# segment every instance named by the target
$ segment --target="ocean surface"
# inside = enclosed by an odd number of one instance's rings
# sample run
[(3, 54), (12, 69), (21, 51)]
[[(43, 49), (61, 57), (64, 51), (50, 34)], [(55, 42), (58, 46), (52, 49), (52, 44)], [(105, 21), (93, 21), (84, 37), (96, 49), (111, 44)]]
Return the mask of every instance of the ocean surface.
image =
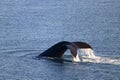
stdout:
[[(120, 80), (120, 0), (0, 0), (0, 80)], [(42, 59), (35, 59), (39, 54), (51, 46), (60, 41), (80, 41), (89, 43), (94, 49), (95, 54), (97, 58), (91, 58), (83, 57), (83, 62), (77, 63), (72, 62), (72, 61), (72, 57), (69, 51), (65, 54), (65, 59), (71, 60), (71, 61), (66, 61), (68, 60), (62, 62), (60, 61), (41, 58)]]

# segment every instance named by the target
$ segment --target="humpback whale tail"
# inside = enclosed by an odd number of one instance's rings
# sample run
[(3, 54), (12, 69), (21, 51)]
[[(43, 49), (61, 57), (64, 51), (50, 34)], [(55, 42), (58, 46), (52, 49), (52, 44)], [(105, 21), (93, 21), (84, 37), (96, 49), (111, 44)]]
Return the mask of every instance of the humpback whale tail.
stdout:
[[(77, 53), (77, 49), (79, 48), (82, 49), (86, 48), (85, 49), (89, 48), (92, 52), (93, 50), (93, 49), (89, 44), (82, 42), (73, 42), (63, 41), (61, 42), (60, 42), (56, 44), (49, 48), (38, 56), (38, 58), (43, 57), (47, 57), (58, 58), (62, 58), (63, 55), (66, 50), (69, 49), (71, 53), (73, 56), (73, 61), (76, 62), (80, 62), (80, 59), (82, 62), (82, 58), (81, 56), (79, 60), (79, 57)], [(87, 53), (89, 53), (88, 50)]]
[(77, 52), (84, 56), (88, 56), (90, 58), (95, 58), (96, 57), (94, 53), (94, 51), (92, 47), (92, 46), (87, 43), (83, 42), (73, 42), (74, 44), (78, 46), (79, 50), (78, 51), (80, 52)]

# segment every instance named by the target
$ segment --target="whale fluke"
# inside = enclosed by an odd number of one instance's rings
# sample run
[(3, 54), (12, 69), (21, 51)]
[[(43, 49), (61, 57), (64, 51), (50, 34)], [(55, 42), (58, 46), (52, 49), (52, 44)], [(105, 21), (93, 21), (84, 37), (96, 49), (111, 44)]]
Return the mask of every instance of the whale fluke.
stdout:
[(91, 47), (88, 43), (82, 42), (71, 42), (78, 46), (78, 48), (82, 49), (83, 48), (89, 48), (93, 50), (92, 45)]
[(92, 50), (94, 49), (88, 44), (84, 42), (73, 42), (64, 41), (60, 42), (54, 45), (43, 52), (39, 55), (37, 56), (38, 58), (43, 57), (47, 57), (58, 58), (62, 58), (63, 55), (68, 48), (73, 56), (73, 61), (76, 62), (80, 62), (81, 59), (82, 62), (82, 58), (81, 56), (79, 60), (79, 57), (77, 51), (78, 48), (82, 49), (85, 48), (85, 49), (90, 48)]
[(38, 56), (39, 57), (43, 56), (48, 57), (62, 57), (65, 51), (68, 49), (66, 45), (69, 45), (70, 43), (71, 42), (63, 41), (61, 42), (60, 42), (56, 44), (49, 48)]

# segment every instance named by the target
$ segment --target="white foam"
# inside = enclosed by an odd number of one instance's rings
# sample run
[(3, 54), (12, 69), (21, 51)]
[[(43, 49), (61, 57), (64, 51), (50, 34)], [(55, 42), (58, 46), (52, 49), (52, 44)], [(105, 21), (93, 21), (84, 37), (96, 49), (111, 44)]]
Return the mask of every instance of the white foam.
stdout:
[(80, 62), (80, 59), (83, 60), (81, 59), (83, 58), (79, 58), (78, 53), (75, 58), (73, 55), (73, 61), (76, 62)]
[(84, 48), (86, 49), (78, 49), (77, 52), (80, 56), (84, 56), (90, 58), (96, 58), (96, 57), (93, 50), (89, 48)]

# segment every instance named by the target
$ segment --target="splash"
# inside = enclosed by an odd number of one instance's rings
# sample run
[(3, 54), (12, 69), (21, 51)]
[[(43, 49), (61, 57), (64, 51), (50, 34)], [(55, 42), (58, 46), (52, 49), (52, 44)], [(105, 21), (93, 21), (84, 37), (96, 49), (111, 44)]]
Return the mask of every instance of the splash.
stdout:
[(82, 62), (86, 62), (99, 63), (112, 64), (116, 65), (120, 65), (120, 58), (112, 56), (110, 57), (109, 55), (107, 56), (102, 55), (104, 56), (96, 56), (93, 50), (89, 48), (84, 48), (86, 49), (79, 49), (77, 50), (78, 56), (79, 58), (80, 56), (80, 61)]
[(75, 58), (73, 55), (73, 61), (75, 62), (79, 62), (83, 61), (81, 57), (79, 59), (79, 55), (77, 54)]
[(85, 56), (89, 58), (96, 58), (96, 57), (93, 50), (90, 48), (86, 48), (82, 49), (78, 49), (77, 52), (80, 56)]

